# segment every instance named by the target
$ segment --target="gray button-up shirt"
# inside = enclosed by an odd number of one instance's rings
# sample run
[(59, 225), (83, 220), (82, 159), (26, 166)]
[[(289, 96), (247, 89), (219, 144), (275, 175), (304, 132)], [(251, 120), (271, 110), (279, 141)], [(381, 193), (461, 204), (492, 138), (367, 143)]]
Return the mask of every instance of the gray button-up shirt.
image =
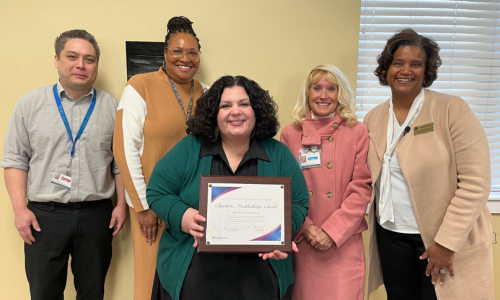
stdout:
[[(21, 97), (16, 105), (7, 130), (4, 148), (4, 157), (0, 164), (1, 168), (17, 168), (28, 172), (27, 183), (27, 196), (29, 200), (42, 202), (53, 201), (66, 203), (71, 202), (88, 201), (109, 198), (114, 194), (115, 186), (113, 175), (119, 173), (118, 169), (113, 160), (112, 145), (114, 123), (118, 101), (109, 94), (101, 90), (97, 90), (96, 105), (87, 125), (83, 133), (76, 143), (74, 155), (71, 164), (71, 189), (65, 189), (50, 182), (56, 172), (65, 173), (70, 160), (72, 143), (59, 113), (52, 89), (53, 85), (47, 85), (34, 90)], [(94, 90), (76, 101), (72, 99), (58, 82), (57, 87), (74, 139), (90, 106)]]

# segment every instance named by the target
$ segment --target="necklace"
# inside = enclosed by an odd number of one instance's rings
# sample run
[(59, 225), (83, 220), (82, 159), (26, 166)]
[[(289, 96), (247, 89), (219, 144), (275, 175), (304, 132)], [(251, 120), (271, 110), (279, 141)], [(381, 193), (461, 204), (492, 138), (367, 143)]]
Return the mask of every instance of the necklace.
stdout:
[(194, 80), (191, 80), (191, 92), (190, 99), (188, 107), (187, 114), (186, 113), (181, 99), (177, 90), (174, 82), (167, 73), (165, 69), (163, 69), (164, 73), (166, 74), (168, 78), (175, 95), (182, 110), (186, 118), (186, 122), (188, 122), (189, 121), (192, 107), (193, 99), (194, 84)]
[(405, 117), (398, 117), (398, 112), (397, 114), (396, 109), (393, 108), (394, 117), (395, 117), (397, 121), (400, 126), (405, 123), (403, 122), (405, 121), (407, 114), (408, 116), (408, 112), (403, 116)]

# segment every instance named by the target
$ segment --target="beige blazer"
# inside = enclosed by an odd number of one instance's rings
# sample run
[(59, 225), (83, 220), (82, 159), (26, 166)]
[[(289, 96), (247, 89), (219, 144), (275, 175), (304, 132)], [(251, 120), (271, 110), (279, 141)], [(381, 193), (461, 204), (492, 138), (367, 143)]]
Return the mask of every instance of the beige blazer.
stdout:
[[(444, 286), (436, 285), (436, 292), (438, 299), (489, 299), (494, 300), (492, 238), (493, 232), (491, 215), (486, 205), (490, 191), (491, 180), (489, 147), (485, 133), (480, 123), (465, 101), (458, 97), (425, 90), (425, 99), (420, 112), (407, 134), (399, 142), (396, 151), (409, 191), (418, 226), (426, 249), (434, 241), (456, 252), (454, 261), (455, 269), (455, 279), (447, 277)], [(370, 145), (368, 157), (368, 163), (373, 183), (379, 177), (386, 145), (389, 110), (389, 100), (369, 112), (364, 120), (369, 130)], [(379, 287), (383, 283), (375, 230), (376, 218), (372, 204), (369, 213), (370, 238), (368, 295)], [(415, 127), (434, 122), (435, 130), (431, 132), (416, 134)], [(373, 191), (371, 199), (372, 203), (376, 194)]]

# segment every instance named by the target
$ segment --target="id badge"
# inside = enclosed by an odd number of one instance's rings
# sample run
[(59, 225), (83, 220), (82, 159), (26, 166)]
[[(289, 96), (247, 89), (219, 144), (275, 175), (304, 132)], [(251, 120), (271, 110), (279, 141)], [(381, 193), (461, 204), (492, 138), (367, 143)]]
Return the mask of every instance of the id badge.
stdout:
[(303, 148), (299, 149), (299, 157), (300, 165), (302, 169), (308, 168), (319, 167), (321, 166), (321, 149), (318, 149), (317, 146), (313, 146), (310, 148)]
[(71, 188), (71, 177), (59, 172), (58, 173), (57, 169), (51, 181), (51, 183), (52, 183), (59, 186), (64, 188), (69, 189)]

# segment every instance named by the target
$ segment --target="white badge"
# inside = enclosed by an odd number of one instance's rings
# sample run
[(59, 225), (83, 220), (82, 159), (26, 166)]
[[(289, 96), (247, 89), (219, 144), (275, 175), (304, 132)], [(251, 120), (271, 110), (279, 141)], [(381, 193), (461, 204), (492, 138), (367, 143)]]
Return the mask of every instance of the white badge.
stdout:
[(68, 176), (56, 171), (51, 181), (51, 183), (52, 183), (59, 186), (64, 188), (69, 189), (71, 188), (71, 180), (72, 180), (70, 176)]
[(312, 146), (311, 149), (307, 148), (303, 148), (299, 149), (299, 157), (300, 165), (302, 169), (316, 167), (320, 167), (321, 165), (321, 149), (318, 149), (317, 146)]

